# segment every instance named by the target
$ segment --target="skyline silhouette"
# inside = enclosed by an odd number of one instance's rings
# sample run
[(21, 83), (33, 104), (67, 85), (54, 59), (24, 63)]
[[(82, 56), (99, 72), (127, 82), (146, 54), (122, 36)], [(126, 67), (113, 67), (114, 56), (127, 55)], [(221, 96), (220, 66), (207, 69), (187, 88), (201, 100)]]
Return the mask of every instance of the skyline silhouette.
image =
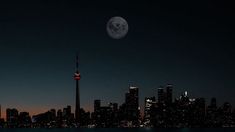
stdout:
[[(69, 105), (63, 108), (57, 109), (53, 108), (49, 109), (44, 112), (33, 115), (26, 111), (19, 111), (15, 108), (6, 108), (6, 118), (1, 118), (1, 104), (0, 107), (0, 128), (75, 128), (80, 127), (91, 128), (130, 127), (130, 128), (135, 127), (172, 127), (174, 128), (189, 127), (235, 127), (235, 110), (229, 102), (224, 102), (222, 106), (218, 106), (216, 98), (211, 98), (210, 102), (207, 105), (205, 98), (201, 97), (191, 98), (185, 90), (181, 95), (174, 99), (173, 96), (174, 87), (171, 83), (165, 86), (159, 86), (157, 89), (157, 96), (145, 97), (144, 102), (144, 111), (141, 111), (139, 103), (140, 102), (139, 95), (139, 88), (129, 84), (129, 91), (125, 93), (125, 99), (124, 103), (119, 104), (115, 102), (110, 102), (107, 104), (103, 104), (100, 99), (93, 100), (93, 111), (87, 111), (82, 108), (77, 109), (77, 107), (74, 108)], [(77, 105), (77, 94), (75, 100)], [(73, 114), (72, 109), (76, 109)]]
[[(189, 92), (187, 90), (183, 91), (181, 91), (181, 94), (177, 95), (173, 94), (172, 91), (173, 89), (174, 91), (175, 87), (172, 89), (171, 87), (171, 93), (170, 93), (171, 98), (170, 99), (171, 101), (175, 101), (181, 97), (179, 96), (185, 95), (189, 97), (191, 97), (191, 99), (202, 98), (206, 99), (205, 100), (205, 105), (209, 105), (211, 100), (211, 99), (216, 98), (212, 96), (211, 98), (205, 98), (201, 96), (197, 97), (195, 97), (191, 96)], [(154, 92), (153, 96), (148, 96), (144, 97), (144, 99), (153, 97), (156, 98), (162, 98), (163, 101), (165, 97), (161, 97), (162, 95), (159, 95), (159, 89), (163, 89), (164, 87), (163, 85), (159, 85), (159, 86), (155, 88), (155, 90), (153, 89)], [(74, 113), (75, 116), (76, 107), (75, 107), (77, 102), (76, 97), (78, 95), (74, 94), (74, 101), (69, 104), (66, 105), (68, 106), (72, 106), (71, 112), (75, 112)], [(6, 119), (6, 114), (4, 110), (3, 112), (4, 107), (6, 109), (10, 108), (11, 109), (19, 109), (15, 107), (9, 107), (7, 108), (3, 106), (3, 108), (1, 104), (0, 105), (1, 111), (0, 118), (2, 118)], [(145, 116), (144, 115), (144, 106), (143, 104), (144, 100), (139, 100), (140, 104), (139, 107), (141, 108), (140, 111), (141, 117)], [(114, 102), (112, 99), (110, 100), (101, 100), (102, 101), (102, 105), (107, 105), (110, 103)], [(40, 113), (48, 111), (50, 109), (42, 109), (44, 110), (36, 113), (31, 114), (29, 111), (29, 116), (30, 115), (32, 116), (35, 115), (40, 114)], [(94, 112), (94, 107), (87, 109), (83, 107), (80, 108), (83, 109), (88, 112)], [(233, 104), (232, 102), (226, 101), (221, 103), (217, 103), (220, 101), (218, 99), (216, 104), (219, 106), (222, 105), (225, 103), (229, 103)], [(79, 75), (74, 74), (74, 80), (80, 79), (80, 72)], [(129, 83), (129, 88), (134, 87), (136, 87), (137, 86), (132, 85), (134, 84)], [(25, 108), (19, 110), (23, 111), (22, 112), (26, 111), (28, 112)], [(169, 83), (165, 86), (171, 85), (172, 88), (174, 85)], [(93, 100), (93, 101), (98, 99), (99, 100), (101, 99), (99, 98), (104, 98), (102, 97), (101, 97)], [(56, 108), (50, 107), (47, 108), (54, 109)], [(62, 106), (58, 108), (60, 109), (64, 106)], [(232, 110), (235, 110), (233, 107), (232, 106)], [(77, 73), (77, 67), (75, 73)], [(115, 102), (118, 103), (119, 104), (121, 102)], [(138, 89), (140, 89), (138, 86), (137, 87)], [(92, 103), (89, 105), (92, 106)], [(78, 66), (76, 63), (76, 67)], [(139, 99), (139, 95), (138, 93), (138, 97)], [(164, 96), (168, 96), (166, 95), (164, 95)], [(54, 103), (56, 103), (55, 101)], [(77, 88), (77, 85), (76, 86)]]

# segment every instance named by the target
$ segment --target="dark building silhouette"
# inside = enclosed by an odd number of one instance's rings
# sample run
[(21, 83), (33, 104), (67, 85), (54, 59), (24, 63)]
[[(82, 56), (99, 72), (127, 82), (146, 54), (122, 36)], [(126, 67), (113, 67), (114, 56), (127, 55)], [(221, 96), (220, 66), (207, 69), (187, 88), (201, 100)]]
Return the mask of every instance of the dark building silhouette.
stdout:
[(231, 127), (232, 122), (233, 124), (232, 119), (232, 107), (230, 103), (229, 102), (225, 102), (222, 107), (222, 113), (221, 111), (222, 115), (221, 119), (222, 121), (223, 127)]
[(0, 128), (2, 128), (4, 124), (4, 120), (5, 119), (1, 118), (1, 104), (0, 106)]
[(80, 119), (80, 125), (81, 127), (85, 127), (89, 125), (90, 123), (91, 125), (91, 121), (90, 112), (86, 112), (85, 110), (81, 108), (80, 111), (80, 117), (81, 121)]
[(4, 128), (4, 126), (5, 122), (3, 118), (0, 118), (0, 128)]
[(95, 100), (94, 103), (94, 112), (98, 111), (101, 106), (101, 100)]
[(164, 103), (165, 98), (165, 94), (164, 89), (161, 85), (158, 89), (158, 103)]
[(173, 89), (173, 85), (169, 84), (166, 86), (166, 104), (171, 104), (172, 103), (173, 93), (172, 95), (173, 91), (172, 93)]
[(219, 118), (217, 105), (216, 100), (216, 98), (212, 98), (210, 102), (210, 104), (211, 105), (207, 106), (206, 115), (206, 120), (207, 118), (206, 122), (206, 126), (213, 127), (219, 127), (220, 125), (220, 123), (218, 121), (218, 116)]
[(117, 127), (118, 123), (118, 104), (116, 103), (109, 103), (109, 105), (107, 106), (101, 106), (101, 101), (99, 100), (95, 100), (94, 103), (94, 113), (92, 114), (92, 118), (93, 122), (95, 125), (95, 127)]
[(63, 116), (62, 115), (62, 110), (60, 108), (57, 112), (57, 120), (61, 121)]
[(211, 101), (210, 106), (213, 108), (217, 108), (217, 105), (216, 98), (212, 98)]
[(56, 119), (56, 110), (55, 109), (51, 109), (50, 111), (52, 116), (52, 120), (55, 121)]
[(233, 124), (232, 122), (233, 126), (235, 126), (235, 110), (234, 108), (232, 114), (232, 118), (233, 122), (232, 120)]
[(204, 126), (206, 111), (205, 99), (203, 98), (197, 98), (194, 100), (189, 102), (189, 107), (188, 105), (189, 109), (187, 117), (188, 115), (188, 118), (190, 127), (204, 127)]
[(18, 119), (19, 126), (17, 127), (24, 128), (30, 128), (31, 126), (31, 122), (32, 124), (31, 118), (28, 112), (20, 112)]
[(56, 122), (55, 124), (56, 120), (55, 113), (54, 109), (52, 109), (48, 111), (47, 112), (36, 115), (33, 116), (32, 119), (34, 127), (41, 128), (45, 128), (56, 127)]
[(62, 118), (67, 124), (71, 124), (74, 118), (74, 116), (71, 112), (71, 106), (68, 105), (66, 108), (63, 108)]
[[(186, 90), (179, 98), (175, 100), (176, 110), (177, 110), (176, 112), (176, 116), (177, 122), (176, 124), (180, 127), (187, 127), (189, 122), (189, 108), (190, 100), (188, 96), (188, 92)], [(191, 102), (195, 100), (196, 99), (192, 99)]]
[(14, 108), (12, 109), (8, 108), (6, 111), (6, 117), (7, 125), (9, 128), (13, 128), (18, 127), (18, 110)]
[(71, 115), (71, 106), (67, 106), (66, 108), (63, 108), (63, 112), (62, 116), (66, 118), (69, 118)]
[(118, 127), (119, 123), (119, 114), (118, 103), (109, 103), (109, 107), (110, 107), (112, 111), (111, 116), (112, 127)]
[(126, 93), (126, 99), (125, 99), (127, 120), (128, 120), (129, 122), (130, 120), (133, 125), (137, 125), (139, 124), (139, 120), (138, 122), (140, 116), (139, 101), (139, 89), (136, 87), (131, 86), (129, 87), (129, 91), (130, 92)]
[(0, 120), (1, 118), (1, 104), (0, 106)]
[(99, 127), (111, 127), (112, 123), (111, 125), (112, 112), (111, 114), (112, 111), (110, 107), (106, 106), (101, 106), (103, 107), (100, 107), (96, 114), (96, 124), (97, 122), (96, 126)]

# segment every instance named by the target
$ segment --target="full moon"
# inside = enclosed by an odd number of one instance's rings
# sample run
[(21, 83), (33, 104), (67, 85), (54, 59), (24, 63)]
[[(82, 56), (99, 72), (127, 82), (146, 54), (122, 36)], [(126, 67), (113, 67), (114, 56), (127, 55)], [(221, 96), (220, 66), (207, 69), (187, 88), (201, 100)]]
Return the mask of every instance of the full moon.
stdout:
[(128, 32), (128, 27), (129, 29), (127, 21), (123, 18), (118, 16), (115, 17), (112, 17), (108, 22), (106, 28), (108, 34), (111, 38), (116, 39), (120, 39), (124, 37), (125, 37)]

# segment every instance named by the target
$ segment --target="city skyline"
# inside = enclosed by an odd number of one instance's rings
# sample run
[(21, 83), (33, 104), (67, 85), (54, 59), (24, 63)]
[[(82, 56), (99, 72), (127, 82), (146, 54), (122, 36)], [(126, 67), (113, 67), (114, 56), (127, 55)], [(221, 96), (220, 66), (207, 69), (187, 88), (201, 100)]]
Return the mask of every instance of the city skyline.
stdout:
[[(82, 76), (80, 83), (80, 93), (81, 107), (87, 110), (92, 110), (92, 105), (93, 100), (98, 99), (120, 103), (124, 102), (124, 95), (119, 93), (124, 93), (129, 84), (133, 84), (139, 87), (140, 97), (140, 106), (144, 105), (143, 101), (145, 97), (156, 95), (157, 91), (152, 90), (158, 88), (162, 84), (174, 84), (174, 93), (173, 98), (181, 94), (181, 92), (187, 90), (190, 96), (195, 97), (205, 97), (207, 103), (210, 98), (214, 97), (218, 99), (220, 106), (223, 102), (228, 101), (235, 107), (234, 86), (234, 82), (235, 64), (233, 31), (234, 29), (234, 16), (231, 11), (232, 7), (229, 3), (214, 1), (204, 1), (200, 0), (195, 2), (185, 0), (168, 2), (160, 1), (152, 1), (146, 2), (142, 1), (130, 2), (121, 1), (117, 3), (106, 1), (93, 2), (67, 1), (60, 0), (56, 1), (48, 1), (41, 0), (37, 1), (17, 1), (15, 2), (3, 1), (0, 5), (0, 102), (2, 109), (15, 107), (21, 111), (28, 111), (33, 114), (40, 113), (51, 108), (60, 108), (70, 104), (74, 109), (75, 85), (73, 73), (77, 69), (74, 65), (74, 58), (78, 50), (80, 53), (80, 61), (79, 70)], [(110, 18), (115, 16), (121, 16), (128, 22), (129, 30), (124, 38), (117, 40), (110, 38), (106, 31), (106, 25)], [(2, 116), (6, 113), (2, 110)]]
[[(137, 103), (140, 108), (140, 112), (141, 118), (144, 118), (145, 112), (146, 103), (146, 99), (150, 99), (151, 101), (154, 97), (154, 101), (157, 103), (163, 103), (163, 102), (167, 104), (178, 100), (182, 97), (180, 96), (185, 96), (189, 97), (190, 100), (194, 100), (199, 98), (203, 98), (205, 101), (205, 105), (208, 106), (211, 104), (211, 100), (215, 99), (217, 98), (213, 97), (209, 99), (207, 99), (203, 97), (191, 97), (187, 90), (181, 92), (181, 94), (174, 97), (174, 92), (172, 92), (174, 89), (174, 85), (172, 84), (167, 84), (165, 85), (159, 85), (159, 87), (155, 88), (155, 95), (151, 96), (145, 96), (143, 100), (139, 99), (139, 93), (138, 91), (137, 93), (138, 99), (138, 103)], [(93, 100), (93, 102), (89, 105), (93, 107), (89, 109), (87, 109), (82, 107), (80, 108), (84, 110), (87, 112), (94, 112), (94, 108), (95, 109), (94, 105), (91, 105), (94, 101), (98, 100), (100, 101), (100, 105), (103, 106), (109, 105), (111, 103), (117, 103), (118, 107), (122, 107), (120, 106), (125, 103), (125, 100), (122, 101), (124, 102), (117, 102), (105, 100), (101, 100), (100, 98), (97, 98)], [(74, 97), (74, 108), (70, 106), (73, 106), (73, 105), (67, 104), (66, 106), (68, 106), (69, 106), (72, 108), (71, 111), (74, 115), (74, 117), (76, 120), (80, 120), (78, 118), (80, 118), (78, 113), (78, 117), (76, 116), (77, 114), (75, 114), (77, 109), (75, 106), (76, 106), (77, 102), (77, 96)], [(49, 109), (44, 109), (44, 111), (41, 111), (33, 114), (29, 112), (29, 115), (32, 116), (47, 112), (52, 109), (59, 110), (61, 110), (64, 106), (62, 106), (56, 109), (52, 107)], [(6, 119), (6, 114), (4, 110), (3, 111), (2, 106), (0, 103), (0, 110), (1, 110), (0, 114), (0, 118)], [(20, 111), (18, 112), (27, 112), (29, 111), (25, 109), (21, 110), (15, 107), (8, 107), (10, 108), (5, 108), (5, 110), (10, 109), (16, 109)], [(232, 103), (228, 101), (222, 102), (221, 104), (217, 103), (220, 101), (218, 100), (216, 100), (216, 105), (219, 107), (217, 108), (222, 107), (223, 104), (226, 103)], [(129, 89), (135, 89), (137, 88), (139, 92), (139, 88), (139, 87), (130, 84), (128, 85)], [(80, 81), (80, 73), (79, 76), (74, 75), (75, 81), (77, 76), (78, 77)], [(233, 106), (231, 110), (235, 110)], [(125, 95), (125, 99), (126, 97), (128, 95)], [(75, 73), (78, 71), (77, 69)]]
[[(173, 90), (174, 86), (171, 84), (167, 84), (166, 86), (160, 86), (157, 90), (157, 96), (149, 96), (144, 98), (144, 110), (142, 114), (141, 113), (139, 102), (139, 88), (130, 84), (127, 92), (125, 94), (125, 100), (123, 103), (119, 104), (115, 102), (110, 102), (107, 104), (102, 104), (100, 99), (93, 100), (93, 112), (86, 111), (82, 108), (78, 110), (76, 104), (75, 113), (71, 112), (73, 108), (69, 105), (59, 109), (51, 108), (45, 112), (34, 115), (30, 115), (27, 111), (19, 111), (15, 108), (6, 108), (6, 118), (0, 118), (0, 128), (80, 128), (78, 127), (87, 128), (105, 128), (140, 127), (158, 127), (163, 128), (174, 127), (172, 128), (193, 127), (234, 127), (235, 121), (235, 110), (229, 102), (224, 102), (223, 105), (219, 106), (216, 98), (211, 98), (210, 102), (207, 105), (205, 98), (201, 97), (192, 98), (189, 96), (187, 91), (183, 92), (179, 97), (173, 99)], [(77, 105), (77, 95), (75, 101)]]

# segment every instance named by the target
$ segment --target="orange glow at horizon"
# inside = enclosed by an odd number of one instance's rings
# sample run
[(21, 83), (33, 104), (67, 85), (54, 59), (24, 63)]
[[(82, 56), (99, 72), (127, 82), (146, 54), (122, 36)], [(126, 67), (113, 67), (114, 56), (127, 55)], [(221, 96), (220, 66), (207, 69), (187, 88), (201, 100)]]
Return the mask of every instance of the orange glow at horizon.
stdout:
[[(29, 112), (29, 114), (31, 117), (38, 114), (47, 112), (48, 111), (51, 109), (56, 109), (56, 111), (56, 113), (59, 109), (63, 110), (64, 107), (68, 107), (66, 106), (62, 107), (57, 109), (56, 108), (42, 107), (37, 107), (24, 109), (20, 108), (16, 108), (20, 114), (20, 112)], [(8, 108), (3, 108), (2, 106), (1, 111), (1, 119), (2, 117), (5, 121), (6, 119), (6, 109)], [(85, 111), (89, 112), (87, 111), (91, 112), (93, 111), (91, 106), (86, 105), (87, 106), (82, 107), (86, 110)], [(72, 106), (72, 113), (74, 113), (74, 109)]]

